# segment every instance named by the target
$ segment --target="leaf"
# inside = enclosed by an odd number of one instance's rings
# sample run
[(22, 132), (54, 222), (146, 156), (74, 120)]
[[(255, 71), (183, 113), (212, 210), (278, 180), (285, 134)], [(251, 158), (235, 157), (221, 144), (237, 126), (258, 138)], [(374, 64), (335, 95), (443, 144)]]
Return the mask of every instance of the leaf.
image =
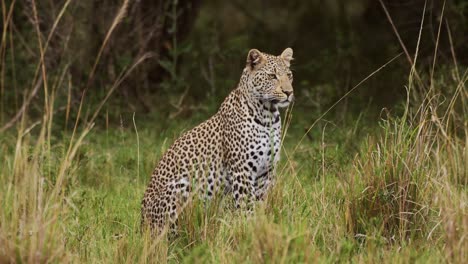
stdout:
[(171, 61), (167, 60), (159, 60), (159, 63), (163, 69), (164, 68), (167, 71), (172, 75), (174, 74), (173, 71), (173, 63)]

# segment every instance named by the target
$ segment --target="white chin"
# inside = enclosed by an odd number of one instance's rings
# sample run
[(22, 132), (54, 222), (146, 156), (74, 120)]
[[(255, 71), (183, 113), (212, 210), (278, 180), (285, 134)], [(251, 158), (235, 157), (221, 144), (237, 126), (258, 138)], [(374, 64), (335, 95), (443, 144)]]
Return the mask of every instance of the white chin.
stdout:
[(287, 100), (281, 102), (279, 102), (276, 104), (277, 106), (282, 108), (286, 107), (291, 103)]

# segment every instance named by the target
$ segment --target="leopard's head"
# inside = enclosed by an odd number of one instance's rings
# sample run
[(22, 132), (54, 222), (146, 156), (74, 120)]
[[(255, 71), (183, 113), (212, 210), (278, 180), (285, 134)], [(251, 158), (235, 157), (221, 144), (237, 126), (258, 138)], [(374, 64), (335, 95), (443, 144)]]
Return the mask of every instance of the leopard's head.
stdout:
[(243, 72), (243, 79), (249, 93), (255, 98), (264, 102), (268, 102), (279, 107), (287, 107), (294, 99), (293, 89), (292, 85), (293, 79), (293, 75), (290, 69), (290, 64), (293, 58), (293, 51), (291, 48), (287, 48), (278, 56), (276, 56), (260, 52), (259, 50), (255, 49), (250, 50), (247, 57), (246, 67)]

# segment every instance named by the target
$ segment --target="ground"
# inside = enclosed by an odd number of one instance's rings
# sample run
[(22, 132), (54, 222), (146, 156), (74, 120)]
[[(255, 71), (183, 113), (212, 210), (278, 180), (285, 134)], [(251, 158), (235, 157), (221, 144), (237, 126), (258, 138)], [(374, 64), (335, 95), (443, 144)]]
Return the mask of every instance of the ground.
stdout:
[[(153, 237), (140, 230), (140, 203), (152, 170), (164, 152), (179, 135), (207, 118), (212, 110), (203, 110), (191, 116), (168, 120), (156, 115), (125, 113), (118, 116), (100, 116), (90, 130), (80, 127), (73, 135), (71, 127), (63, 129), (57, 117), (49, 120), (57, 123), (49, 128), (43, 125), (7, 131), (0, 136), (1, 164), (0, 195), (0, 261), (118, 263), (187, 262), (200, 261), (216, 263), (369, 262), (400, 263), (417, 262), (445, 262), (462, 263), (466, 259), (467, 183), (466, 158), (468, 154), (463, 139), (466, 132), (466, 109), (463, 102), (459, 111), (424, 107), (417, 113), (407, 106), (409, 117), (403, 112), (385, 116), (369, 108), (358, 115), (337, 111), (330, 112), (326, 118), (320, 118), (324, 112), (310, 112), (299, 106), (282, 112), (285, 134), (277, 180), (265, 203), (258, 204), (253, 215), (247, 215), (234, 209), (230, 199), (218, 197), (209, 202), (195, 200), (181, 216), (179, 235), (170, 239)], [(450, 127), (441, 126), (447, 118), (436, 119), (437, 113), (449, 113)], [(309, 134), (304, 132), (313, 124)], [(457, 134), (450, 132), (451, 126)]]
[[(389, 263), (412, 261), (424, 262), (437, 262), (445, 260), (442, 244), (433, 241), (409, 242), (403, 246), (390, 244), (380, 237), (368, 237), (365, 243), (348, 230), (346, 209), (349, 175), (353, 170), (353, 158), (359, 151), (368, 134), (378, 134), (379, 126), (356, 129), (361, 121), (349, 119), (339, 123), (321, 122), (302, 142), (293, 156), (292, 153), (303, 134), (304, 120), (293, 116), (285, 141), (282, 158), (279, 168), (279, 179), (266, 204), (260, 205), (255, 214), (247, 218), (230, 207), (227, 200), (208, 205), (208, 213), (204, 214), (202, 203), (197, 203), (187, 214), (180, 236), (168, 242), (164, 240), (157, 242), (140, 232), (140, 202), (152, 169), (164, 151), (179, 134), (202, 119), (203, 115), (188, 122), (181, 121), (170, 124), (167, 128), (159, 127), (156, 122), (135, 118), (136, 132), (130, 113), (111, 129), (95, 127), (84, 141), (77, 155), (77, 161), (69, 187), (69, 206), (60, 224), (63, 229), (64, 249), (67, 260), (83, 262), (125, 262), (163, 260), (176, 263), (198, 261), (229, 263), (245, 262), (250, 263), (269, 262), (288, 263), (292, 261), (307, 262), (321, 261), (330, 262), (353, 260), (357, 262), (382, 260)], [(56, 139), (55, 151), (63, 151), (65, 144)], [(9, 144), (5, 136), (1, 143), (3, 149)], [(67, 142), (66, 135), (62, 142)]]

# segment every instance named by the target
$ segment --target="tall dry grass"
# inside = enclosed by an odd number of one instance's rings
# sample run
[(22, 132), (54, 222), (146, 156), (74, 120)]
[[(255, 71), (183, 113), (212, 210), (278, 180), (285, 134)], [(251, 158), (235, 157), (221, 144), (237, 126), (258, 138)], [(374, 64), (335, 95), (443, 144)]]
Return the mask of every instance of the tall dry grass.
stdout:
[[(416, 69), (418, 50), (417, 48), (414, 58), (408, 57), (412, 66), (407, 87), (407, 99), (402, 116), (396, 117), (386, 113), (381, 122), (382, 134), (378, 136), (369, 136), (364, 147), (354, 161), (355, 170), (350, 179), (346, 205), (346, 223), (350, 234), (364, 243), (377, 239), (386, 244), (406, 245), (423, 241), (442, 243), (446, 254), (446, 261), (456, 263), (465, 263), (468, 258), (466, 251), (468, 247), (467, 231), (468, 215), (467, 201), (468, 163), (468, 111), (466, 83), (468, 79), (468, 70), (460, 74), (455, 54), (453, 54), (453, 67), (450, 72), (437, 76), (433, 73), (436, 66), (437, 50), (436, 46), (432, 68), (425, 79)], [(441, 18), (437, 38), (438, 43), (443, 20)]]
[[(0, 263), (24, 262), (29, 263), (71, 262), (78, 258), (67, 250), (68, 231), (65, 223), (70, 212), (75, 209), (71, 198), (76, 194), (70, 184), (77, 178), (75, 158), (84, 139), (92, 129), (97, 115), (111, 94), (134, 69), (151, 55), (145, 54), (134, 62), (132, 66), (122, 72), (90, 118), (83, 122), (82, 112), (85, 94), (81, 96), (81, 102), (76, 116), (74, 128), (69, 140), (52, 146), (54, 116), (57, 95), (62, 88), (67, 86), (66, 76), (69, 70), (68, 65), (58, 69), (48, 69), (46, 61), (50, 41), (70, 4), (69, 0), (63, 3), (44, 42), (44, 33), (40, 30), (36, 1), (30, 1), (32, 13), (30, 17), (36, 33), (36, 41), (38, 48), (36, 70), (30, 81), (33, 85), (16, 115), (2, 126), (0, 131), (16, 128), (17, 134), (12, 140), (16, 142), (14, 149), (2, 151), (2, 166), (0, 178), (4, 185), (0, 186), (0, 204), (2, 209), (0, 217)], [(17, 1), (6, 2), (2, 0), (2, 10), (10, 11), (3, 16), (3, 35), (0, 49), (3, 55), (0, 66), (4, 73), (6, 68), (15, 66), (7, 64), (4, 54), (8, 52), (14, 54), (15, 50), (12, 34), (12, 12)], [(125, 0), (116, 15), (103, 42), (95, 60), (94, 66), (89, 75), (91, 81), (101, 56), (101, 54), (114, 30), (124, 17), (129, 0)], [(43, 114), (40, 120), (30, 120), (28, 113), (32, 99), (39, 94), (43, 95)], [(67, 110), (67, 123), (71, 107), (70, 96), (71, 90), (69, 86), (67, 105), (60, 107)], [(2, 84), (6, 78), (2, 74)]]

